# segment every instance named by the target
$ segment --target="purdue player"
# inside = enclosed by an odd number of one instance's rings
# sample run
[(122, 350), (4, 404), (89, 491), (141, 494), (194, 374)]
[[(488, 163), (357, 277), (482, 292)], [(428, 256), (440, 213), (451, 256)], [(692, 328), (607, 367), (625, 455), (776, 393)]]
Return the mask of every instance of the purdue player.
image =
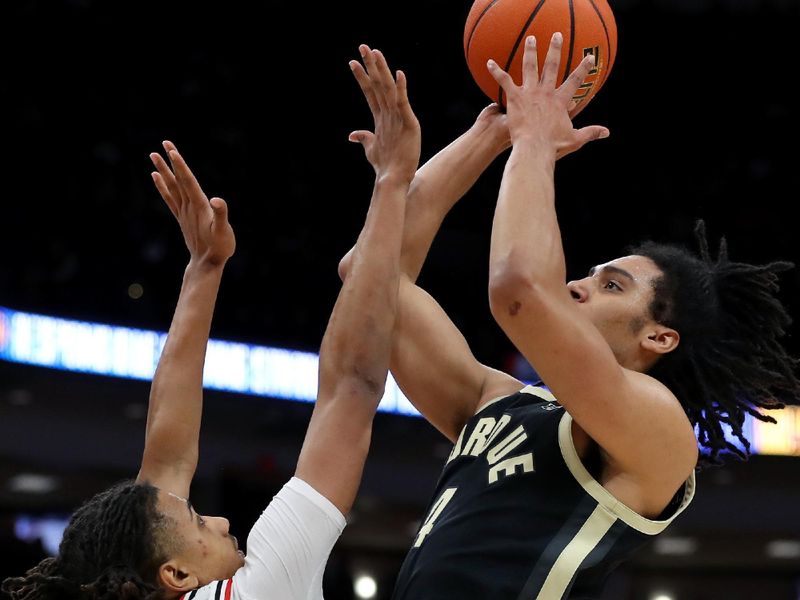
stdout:
[[(779, 406), (777, 398), (797, 398), (799, 390), (793, 362), (778, 342), (789, 319), (775, 296), (777, 273), (789, 267), (784, 263), (756, 266), (730, 262), (723, 247), (717, 260), (712, 260), (701, 231), (701, 258), (679, 248), (647, 243), (628, 256), (596, 266), (586, 278), (564, 284), (566, 270), (554, 205), (553, 175), (555, 159), (609, 134), (602, 126), (574, 130), (567, 114), (572, 95), (592, 66), (590, 57), (558, 88), (556, 82), (562, 37), (554, 36), (540, 78), (534, 40), (526, 41), (523, 87), (516, 86), (495, 64), (490, 68), (507, 96), (507, 116), (492, 107), (481, 113), (474, 127), (420, 169), (410, 189), (401, 263), (403, 273), (391, 368), (401, 388), (427, 419), (454, 443), (424, 519), (396, 581), (394, 600), (563, 599), (596, 598), (609, 571), (648, 539), (664, 530), (693, 499), (698, 450), (695, 427), (712, 463), (721, 451), (738, 451), (724, 439), (720, 424), (727, 423), (744, 442), (741, 426), (746, 413), (765, 419), (756, 409)], [(493, 223), (490, 268), (490, 302), (496, 320), (545, 381), (529, 386), (477, 362), (460, 333), (433, 299), (414, 284), (431, 242), (445, 215), (489, 163), (512, 143)], [(344, 257), (339, 271), (347, 273), (349, 257)]]
[(152, 385), (143, 460), (137, 480), (121, 484), (96, 496), (76, 512), (65, 532), (58, 557), (45, 560), (23, 577), (6, 580), (3, 588), (15, 600), (124, 598), (128, 600), (186, 598), (197, 600), (321, 600), (321, 577), (329, 554), (345, 524), (344, 516), (354, 500), (370, 441), (372, 419), (385, 385), (398, 295), (399, 259), (407, 189), (419, 162), (420, 128), (407, 100), (405, 76), (399, 71), (395, 81), (380, 52), (360, 47), (366, 70), (354, 60), (351, 65), (375, 119), (375, 132), (361, 131), (351, 133), (351, 140), (362, 144), (376, 175), (372, 200), (356, 247), (353, 267), (337, 298), (321, 345), (318, 395), (294, 477), (277, 494), (249, 533), (246, 558), (229, 532), (227, 519), (199, 515), (187, 498), (197, 462), (202, 398), (202, 370), (213, 309), (224, 265), (236, 246), (223, 200), (208, 200), (174, 145), (164, 143), (172, 168), (157, 154), (151, 155), (158, 172), (152, 174), (157, 188), (180, 225), (191, 256), (167, 341)]

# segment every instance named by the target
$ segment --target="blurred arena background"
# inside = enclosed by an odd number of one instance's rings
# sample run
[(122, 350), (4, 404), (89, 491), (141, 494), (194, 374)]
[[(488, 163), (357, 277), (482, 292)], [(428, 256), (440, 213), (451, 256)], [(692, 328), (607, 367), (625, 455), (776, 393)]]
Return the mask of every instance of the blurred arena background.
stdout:
[[(338, 289), (337, 264), (359, 231), (372, 185), (372, 172), (359, 147), (346, 142), (349, 131), (370, 126), (369, 113), (347, 66), (362, 41), (384, 50), (392, 66), (406, 70), (413, 105), (423, 127), (423, 161), (463, 131), (487, 102), (472, 81), (463, 58), (461, 36), (468, 0), (322, 3), (56, 0), (3, 3), (2, 75), (4, 168), (0, 244), (0, 578), (20, 573), (54, 550), (66, 517), (81, 501), (113, 482), (135, 475), (142, 447), (148, 382), (112, 375), (135, 372), (97, 355), (86, 329), (30, 315), (156, 331), (168, 328), (186, 258), (179, 231), (151, 184), (149, 155), (166, 138), (176, 142), (208, 193), (227, 199), (239, 246), (224, 278), (211, 335), (237, 344), (218, 346), (217, 380), (209, 381), (194, 502), (202, 513), (227, 515), (239, 539), (293, 470), (312, 405), (280, 398), (301, 395), (314, 380), (291, 379), (275, 387), (235, 374), (243, 353), (266, 347), (316, 352)], [(557, 174), (559, 213), (572, 277), (646, 237), (691, 243), (694, 219), (705, 217), (712, 237), (727, 236), (733, 258), (751, 261), (800, 260), (795, 212), (799, 186), (796, 103), (798, 0), (610, 0), (620, 30), (617, 63), (605, 87), (576, 121), (609, 125), (612, 137), (562, 161)], [(778, 427), (754, 428), (758, 456), (699, 474), (697, 500), (666, 534), (611, 578), (604, 598), (618, 600), (798, 600), (800, 593), (800, 411), (786, 411)], [(379, 413), (360, 497), (326, 574), (327, 599), (386, 598), (449, 449), (447, 441), (418, 417)], [(488, 246), (492, 212), (502, 167), (499, 160), (447, 220), (420, 279), (461, 327), (479, 360), (525, 377), (528, 369), (490, 317), (487, 298)], [(800, 318), (800, 270), (783, 280), (783, 298)], [(799, 355), (796, 324), (787, 343)], [(71, 366), (71, 372), (24, 363)], [(287, 354), (302, 365), (314, 358)]]

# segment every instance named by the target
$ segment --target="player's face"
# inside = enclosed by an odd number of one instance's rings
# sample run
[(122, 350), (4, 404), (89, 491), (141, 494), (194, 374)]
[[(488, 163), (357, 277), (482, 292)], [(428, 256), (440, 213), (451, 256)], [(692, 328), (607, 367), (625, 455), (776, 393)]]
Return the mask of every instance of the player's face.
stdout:
[(159, 490), (159, 508), (176, 523), (176, 533), (182, 541), (178, 555), (169, 558), (176, 559), (184, 565), (186, 570), (198, 578), (201, 585), (217, 580), (229, 579), (244, 563), (244, 554), (239, 550), (236, 538), (229, 533), (229, 521), (223, 517), (211, 517), (198, 514), (190, 502)]
[(626, 365), (638, 347), (644, 326), (652, 322), (649, 309), (654, 294), (653, 283), (662, 273), (652, 260), (644, 256), (633, 255), (617, 259), (592, 268), (587, 277), (567, 284), (572, 297), (605, 338), (621, 364)]

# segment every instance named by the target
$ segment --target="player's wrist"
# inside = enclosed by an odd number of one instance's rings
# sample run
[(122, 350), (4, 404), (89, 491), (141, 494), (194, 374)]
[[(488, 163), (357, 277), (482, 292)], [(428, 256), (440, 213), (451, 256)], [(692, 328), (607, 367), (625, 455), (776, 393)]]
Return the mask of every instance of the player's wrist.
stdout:
[(545, 161), (545, 162), (555, 164), (557, 158), (558, 148), (554, 142), (545, 138), (537, 132), (525, 132), (515, 136), (513, 140), (514, 149), (519, 153), (524, 153), (534, 159)]
[(498, 155), (511, 146), (511, 137), (505, 121), (499, 116), (488, 119), (478, 119), (470, 129), (468, 133), (473, 134), (477, 145), (486, 149)]
[(382, 189), (407, 189), (410, 185), (415, 175), (415, 170), (401, 167), (390, 167), (376, 172), (375, 187)]
[(185, 277), (204, 277), (208, 276), (215, 277), (221, 277), (227, 259), (221, 259), (212, 255), (205, 254), (197, 257), (192, 256), (186, 267), (184, 274)]

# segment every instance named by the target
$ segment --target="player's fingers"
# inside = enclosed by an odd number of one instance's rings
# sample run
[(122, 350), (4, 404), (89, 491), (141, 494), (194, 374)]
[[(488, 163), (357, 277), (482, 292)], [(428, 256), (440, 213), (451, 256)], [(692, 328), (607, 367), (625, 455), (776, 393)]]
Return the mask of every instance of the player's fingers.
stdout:
[(179, 186), (174, 174), (160, 154), (151, 152), (150, 157), (153, 164), (156, 168), (161, 178), (166, 191), (172, 197), (172, 201), (177, 205), (181, 202), (182, 198)]
[(395, 82), (389, 69), (385, 58), (379, 50), (373, 50), (372, 53), (374, 61), (374, 70), (371, 75), (375, 84), (374, 88), (379, 104), (383, 107), (389, 107), (393, 105), (395, 101)]
[(366, 70), (371, 77), (371, 70), (373, 67), (374, 59), (371, 48), (366, 44), (359, 44), (359, 51)]
[(397, 90), (398, 94), (397, 101), (398, 106), (404, 119), (407, 121), (416, 119), (410, 104), (407, 91), (407, 79), (403, 71), (398, 70), (396, 74)]
[(526, 40), (523, 57), (523, 85), (529, 84), (536, 85), (539, 80), (538, 61), (536, 40), (535, 36), (529, 36)]
[(577, 114), (576, 109), (580, 102), (573, 97), (568, 104), (568, 109), (567, 109), (570, 116), (570, 118), (572, 118)]
[(376, 61), (376, 67), (381, 81), (387, 89), (394, 89), (396, 83), (385, 57), (380, 50), (374, 49), (374, 53)]
[(487, 63), (487, 67), (490, 73), (495, 80), (501, 87), (505, 91), (506, 95), (516, 86), (512, 78), (507, 72), (500, 68), (494, 60), (490, 59)]
[(357, 60), (353, 60), (349, 63), (352, 71), (364, 95), (370, 109), (373, 115), (377, 113), (378, 109), (377, 101), (375, 97), (370, 79), (363, 66)]
[(178, 205), (172, 197), (161, 175), (157, 172), (152, 172), (151, 175), (155, 185), (165, 203), (168, 207), (170, 211), (177, 220), (178, 217)]
[(588, 143), (595, 140), (608, 138), (610, 135), (608, 128), (601, 126), (587, 126), (576, 131), (576, 136), (579, 143), (578, 149), (579, 148)]
[(560, 63), (562, 44), (563, 46), (563, 36), (559, 31), (553, 34), (541, 73), (541, 83), (554, 88), (556, 84)]
[(185, 200), (197, 204), (205, 204), (208, 202), (206, 197), (195, 177), (185, 161), (176, 148), (171, 142), (165, 141), (164, 146), (167, 151), (170, 161), (181, 190), (185, 196)]
[(375, 138), (375, 134), (369, 131), (363, 130), (352, 132), (348, 137), (349, 141), (360, 144), (362, 147), (368, 160), (369, 160), (370, 152)]
[[(587, 54), (578, 66), (573, 71), (562, 85), (558, 88), (558, 93), (568, 104), (572, 101), (573, 97), (580, 86), (594, 67), (595, 62), (595, 58), (593, 54)], [(571, 110), (575, 106), (569, 106)]]
[(363, 44), (358, 47), (361, 54), (365, 69), (370, 81), (370, 85), (375, 101), (375, 105), (380, 109), (385, 108), (385, 103), (382, 97), (382, 86), (378, 75), (376, 63), (376, 57), (374, 52), (367, 44)]
[(357, 130), (359, 131), (354, 131), (349, 134), (348, 140), (355, 143), (359, 143), (363, 145), (369, 144), (374, 137), (374, 135), (372, 132), (365, 130)]
[(215, 217), (212, 225), (217, 229), (227, 223), (228, 217), (228, 207), (226, 202), (222, 199), (218, 197), (214, 197), (209, 202), (214, 213)]

